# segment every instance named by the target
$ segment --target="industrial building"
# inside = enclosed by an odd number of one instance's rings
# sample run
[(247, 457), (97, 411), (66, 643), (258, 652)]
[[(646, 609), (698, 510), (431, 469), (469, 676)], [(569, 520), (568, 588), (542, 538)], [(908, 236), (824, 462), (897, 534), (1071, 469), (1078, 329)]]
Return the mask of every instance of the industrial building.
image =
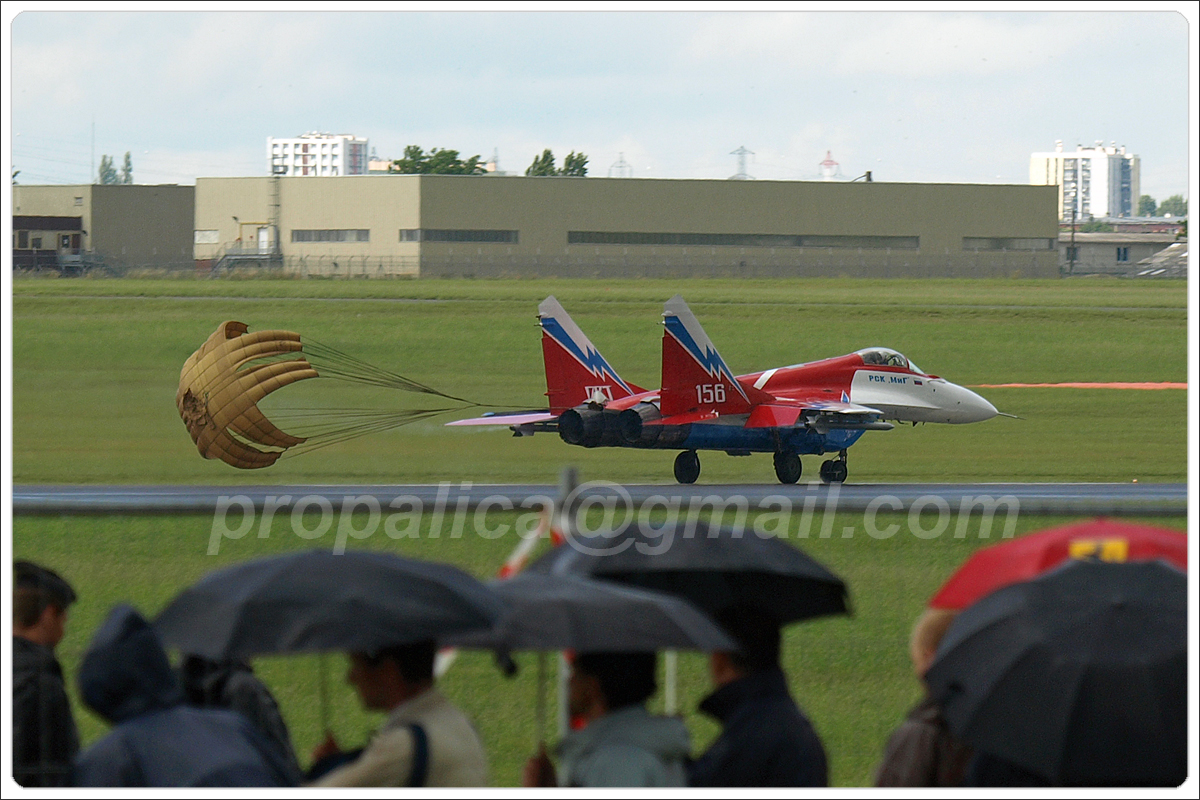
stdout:
[(138, 269), (192, 269), (194, 265), (193, 244), (194, 186), (130, 185), (13, 185), (13, 237), (14, 269), (51, 269), (71, 273), (102, 267), (120, 273)]
[(1115, 141), (1109, 148), (1097, 141), (1094, 147), (1077, 146), (1076, 152), (1064, 152), (1059, 139), (1054, 152), (1032, 153), (1030, 161), (1030, 185), (1057, 187), (1059, 218), (1064, 221), (1081, 220), (1104, 217), (1129, 217), (1134, 215), (1140, 193), (1140, 157), (1127, 153), (1124, 146), (1117, 148)]
[(1175, 244), (1179, 240), (1175, 234), (1165, 233), (1076, 232), (1073, 237), (1070, 231), (1064, 231), (1059, 234), (1058, 246), (1060, 267), (1063, 275), (1099, 274), (1116, 275), (1127, 275), (1140, 262)]
[(1054, 277), (1058, 275), (1056, 191), (1052, 186), (693, 180), (444, 175), (367, 175), (310, 180), (296, 177), (199, 178), (195, 188), (194, 256), (199, 268), (219, 271), (265, 265), (298, 275), (640, 277), (669, 276)]

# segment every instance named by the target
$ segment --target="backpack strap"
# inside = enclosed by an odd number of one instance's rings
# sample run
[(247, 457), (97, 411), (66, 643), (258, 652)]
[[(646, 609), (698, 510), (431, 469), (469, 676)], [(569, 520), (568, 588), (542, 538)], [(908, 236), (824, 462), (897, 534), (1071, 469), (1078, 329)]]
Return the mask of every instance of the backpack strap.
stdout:
[(420, 724), (413, 723), (408, 726), (413, 738), (413, 748), (412, 769), (407, 783), (407, 787), (421, 787), (425, 785), (428, 775), (429, 747), (427, 733)]

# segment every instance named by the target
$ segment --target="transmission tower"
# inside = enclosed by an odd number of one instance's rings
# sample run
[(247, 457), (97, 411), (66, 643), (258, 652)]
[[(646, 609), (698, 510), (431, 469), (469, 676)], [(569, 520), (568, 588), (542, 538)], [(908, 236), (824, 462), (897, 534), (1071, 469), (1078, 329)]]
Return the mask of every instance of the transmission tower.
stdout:
[(743, 145), (731, 153), (738, 156), (738, 173), (731, 177), (730, 180), (751, 180), (755, 178), (746, 173), (746, 155), (754, 155), (754, 152), (747, 150)]
[(622, 151), (619, 155), (618, 160), (611, 165), (608, 171), (608, 177), (629, 178), (633, 177), (633, 170), (632, 165), (625, 161)]

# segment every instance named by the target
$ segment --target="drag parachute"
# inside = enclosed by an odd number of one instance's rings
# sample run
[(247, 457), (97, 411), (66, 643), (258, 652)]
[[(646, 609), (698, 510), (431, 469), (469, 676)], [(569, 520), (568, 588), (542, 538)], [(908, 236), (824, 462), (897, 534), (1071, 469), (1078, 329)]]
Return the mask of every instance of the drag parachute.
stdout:
[[(201, 455), (245, 470), (272, 466), (286, 451), (312, 449), (377, 431), (386, 430), (453, 409), (481, 405), (449, 395), (380, 368), (287, 330), (269, 330), (250, 333), (247, 324), (226, 320), (183, 365), (176, 399), (178, 411)], [(258, 409), (258, 403), (271, 393), (297, 381), (324, 377), (434, 395), (467, 405), (432, 409), (385, 411), (354, 409), (325, 409), (274, 413), (277, 419), (284, 417), (305, 427), (300, 436), (284, 432)]]

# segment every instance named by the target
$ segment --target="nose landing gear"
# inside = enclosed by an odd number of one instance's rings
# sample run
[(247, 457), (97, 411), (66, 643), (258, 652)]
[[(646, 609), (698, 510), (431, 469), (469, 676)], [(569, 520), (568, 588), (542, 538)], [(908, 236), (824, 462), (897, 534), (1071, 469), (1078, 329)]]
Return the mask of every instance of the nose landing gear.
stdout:
[(846, 461), (847, 457), (846, 451), (842, 450), (839, 454), (838, 458), (829, 460), (823, 462), (820, 468), (820, 476), (822, 480), (827, 483), (844, 483), (848, 475), (848, 469)]

